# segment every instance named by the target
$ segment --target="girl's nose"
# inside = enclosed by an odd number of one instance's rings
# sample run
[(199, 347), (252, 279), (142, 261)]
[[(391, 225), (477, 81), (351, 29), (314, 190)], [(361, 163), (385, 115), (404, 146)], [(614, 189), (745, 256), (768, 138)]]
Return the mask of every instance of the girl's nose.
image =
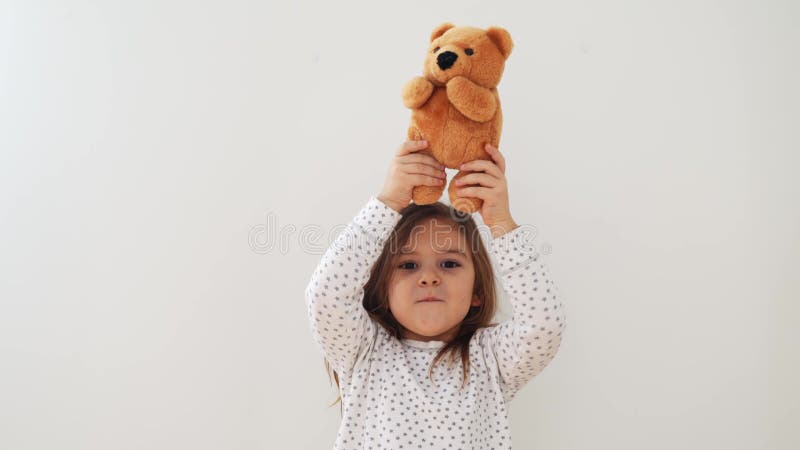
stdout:
[(420, 278), (419, 283), (421, 286), (438, 285), (439, 285), (440, 281), (438, 278), (433, 275), (427, 275)]

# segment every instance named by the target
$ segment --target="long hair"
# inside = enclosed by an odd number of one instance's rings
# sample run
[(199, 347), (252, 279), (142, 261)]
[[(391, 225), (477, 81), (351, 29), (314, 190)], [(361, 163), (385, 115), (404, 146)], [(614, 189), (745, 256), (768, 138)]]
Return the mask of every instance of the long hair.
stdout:
[[(490, 322), (494, 316), (497, 306), (495, 280), (489, 256), (476, 224), (471, 216), (441, 202), (426, 205), (410, 204), (400, 211), (401, 217), (386, 240), (382, 252), (371, 269), (370, 275), (364, 287), (362, 305), (372, 319), (385, 329), (394, 338), (401, 339), (403, 327), (395, 318), (389, 309), (388, 294), (391, 278), (396, 266), (394, 262), (401, 246), (408, 241), (415, 226), (431, 218), (436, 218), (454, 225), (462, 236), (466, 238), (468, 251), (471, 255), (475, 274), (473, 294), (482, 300), (481, 306), (471, 306), (461, 325), (455, 338), (445, 344), (439, 351), (432, 362), (428, 375), (433, 383), (433, 369), (440, 359), (449, 354), (451, 366), (460, 354), (462, 365), (462, 389), (467, 382), (469, 370), (469, 343), (473, 335), (478, 329), (498, 325)], [(338, 389), (340, 388), (338, 375), (325, 358), (325, 367), (330, 379), (332, 371)], [(341, 394), (330, 406), (341, 401)]]

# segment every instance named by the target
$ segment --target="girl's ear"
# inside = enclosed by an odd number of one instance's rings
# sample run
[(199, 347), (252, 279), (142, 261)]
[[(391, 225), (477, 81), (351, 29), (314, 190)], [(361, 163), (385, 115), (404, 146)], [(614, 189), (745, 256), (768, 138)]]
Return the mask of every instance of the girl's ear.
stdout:
[(481, 306), (483, 302), (482, 301), (477, 295), (478, 294), (474, 294), (472, 299), (471, 306)]

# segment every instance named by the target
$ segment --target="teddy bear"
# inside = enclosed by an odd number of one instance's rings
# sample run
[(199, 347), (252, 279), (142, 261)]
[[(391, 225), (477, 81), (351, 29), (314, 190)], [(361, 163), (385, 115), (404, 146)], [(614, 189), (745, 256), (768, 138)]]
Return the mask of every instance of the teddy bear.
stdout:
[[(423, 68), (423, 76), (416, 76), (403, 86), (402, 95), (404, 105), (411, 110), (411, 118), (407, 133), (409, 140), (427, 140), (428, 146), (419, 153), (427, 153), (448, 168), (454, 169), (467, 162), (478, 159), (493, 160), (484, 148), (487, 143), (498, 149), (502, 125), (502, 113), (497, 87), (513, 45), (509, 32), (502, 28), (493, 26), (485, 29), (467, 26), (457, 26), (447, 22), (435, 27), (430, 36), (430, 42)], [(470, 172), (459, 171), (449, 185), (448, 192), (451, 206), (465, 214), (481, 210), (483, 201), (479, 198), (458, 196), (455, 181)], [(414, 186), (411, 197), (415, 204), (429, 204), (439, 201), (445, 186)]]

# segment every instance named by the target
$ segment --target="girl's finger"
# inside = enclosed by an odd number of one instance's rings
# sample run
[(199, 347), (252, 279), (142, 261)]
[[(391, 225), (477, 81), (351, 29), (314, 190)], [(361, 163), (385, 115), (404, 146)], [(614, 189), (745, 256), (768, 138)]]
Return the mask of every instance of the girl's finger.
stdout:
[(479, 184), (479, 185), (492, 188), (497, 186), (499, 184), (499, 180), (497, 178), (485, 173), (470, 173), (456, 180), (455, 181), (457, 186), (465, 185)]
[(495, 164), (491, 161), (485, 160), (474, 160), (463, 164), (458, 168), (461, 170), (480, 171), (484, 171), (493, 175), (499, 178), (503, 177), (504, 175), (500, 168)]
[(421, 185), (440, 186), (444, 184), (445, 180), (438, 178), (424, 175), (414, 174), (409, 176), (409, 181), (413, 183), (413, 185), (417, 186)]
[(486, 144), (485, 148), (489, 154), (493, 159), (500, 170), (504, 173), (505, 171), (505, 159), (503, 155), (499, 151), (499, 150), (490, 144)]
[(492, 198), (492, 188), (480, 187), (464, 187), (466, 188), (461, 188), (456, 191), (456, 195), (463, 197), (474, 197), (479, 198), (485, 200)]
[(407, 164), (401, 164), (399, 168), (404, 173), (411, 175), (419, 174), (420, 175), (427, 175), (442, 178), (446, 178), (446, 173), (442, 170), (440, 170), (429, 165), (422, 163), (409, 163)]
[(425, 153), (412, 153), (410, 154), (404, 155), (397, 158), (398, 162), (405, 164), (408, 163), (422, 163), (427, 164), (438, 169), (443, 169), (446, 167), (437, 161), (434, 157), (429, 154)]
[(403, 143), (400, 147), (396, 153), (397, 156), (402, 156), (422, 149), (428, 146), (425, 140), (418, 141), (414, 140), (408, 140)]

